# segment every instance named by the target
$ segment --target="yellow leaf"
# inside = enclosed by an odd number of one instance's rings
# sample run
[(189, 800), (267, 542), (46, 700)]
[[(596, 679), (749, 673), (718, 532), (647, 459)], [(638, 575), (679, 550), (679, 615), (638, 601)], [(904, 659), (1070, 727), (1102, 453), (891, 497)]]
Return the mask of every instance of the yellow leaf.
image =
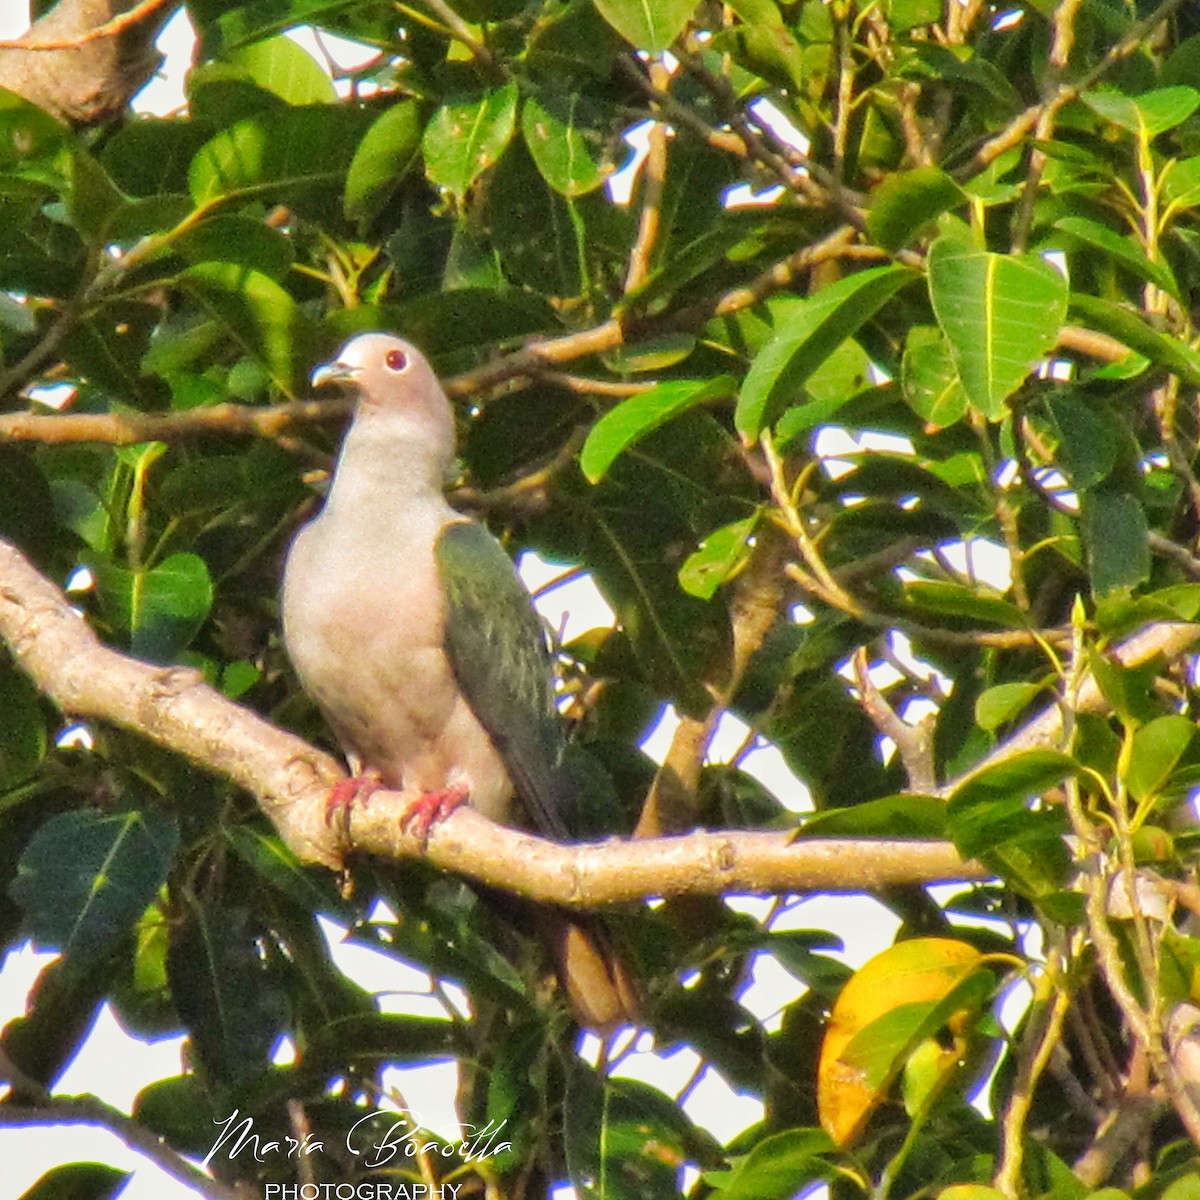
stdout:
[[(843, 1146), (859, 1134), (874, 1108), (881, 1102), (905, 1059), (902, 1053), (870, 1077), (860, 1062), (847, 1062), (844, 1056), (852, 1041), (867, 1028), (905, 1006), (938, 1003), (979, 966), (982, 956), (974, 946), (953, 939), (921, 938), (900, 942), (871, 959), (848, 981), (836, 1001), (824, 1036), (818, 1068), (817, 1099), (821, 1125), (834, 1141)], [(966, 1012), (953, 1017), (949, 1024), (960, 1028)]]

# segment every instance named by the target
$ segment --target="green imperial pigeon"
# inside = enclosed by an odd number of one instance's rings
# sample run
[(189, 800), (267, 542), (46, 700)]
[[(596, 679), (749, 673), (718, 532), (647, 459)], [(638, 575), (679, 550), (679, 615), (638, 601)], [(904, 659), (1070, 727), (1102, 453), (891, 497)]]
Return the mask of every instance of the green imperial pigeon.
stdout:
[[(569, 841), (564, 815), (564, 731), (554, 703), (552, 665), (542, 627), (510, 558), (486, 529), (450, 508), (442, 493), (456, 449), (453, 410), (428, 362), (412, 345), (384, 333), (357, 335), (312, 376), (313, 385), (340, 384), (357, 397), (356, 413), (346, 435), (323, 511), (297, 534), (286, 560), (282, 598), (285, 641), (300, 679), (319, 706), (346, 753), (353, 774), (330, 797), (331, 813), (383, 786), (412, 796), (405, 822), (423, 832), (465, 801), (499, 823), (513, 820), (516, 795), (545, 835)], [(596, 923), (556, 912), (554, 941), (561, 976), (581, 1023), (602, 1031), (636, 1019), (636, 991)]]

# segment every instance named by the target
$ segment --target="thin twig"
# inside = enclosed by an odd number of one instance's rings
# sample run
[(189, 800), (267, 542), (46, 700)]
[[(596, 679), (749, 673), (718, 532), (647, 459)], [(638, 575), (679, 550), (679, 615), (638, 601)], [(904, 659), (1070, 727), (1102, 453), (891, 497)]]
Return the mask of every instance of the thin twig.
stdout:
[(871, 678), (868, 650), (864, 646), (857, 649), (852, 659), (862, 709), (879, 731), (893, 741), (907, 775), (910, 790), (919, 793), (931, 793), (937, 786), (936, 770), (933, 753), (935, 722), (927, 718), (915, 725), (910, 724), (899, 716)]
[(985, 142), (968, 162), (954, 173), (958, 179), (970, 179), (979, 173), (998, 157), (1019, 143), (1045, 114), (1055, 115), (1061, 108), (1084, 92), (1121, 61), (1139, 49), (1151, 33), (1178, 8), (1185, 0), (1165, 0), (1152, 14), (1133, 25), (1125, 36), (1107, 51), (1101, 62), (1072, 84), (1062, 83), (1047, 98), (1028, 108), (1011, 121), (1004, 129)]
[[(654, 121), (649, 132), (647, 155), (642, 170), (642, 204), (637, 234), (630, 253), (624, 291), (628, 295), (641, 285), (649, 275), (651, 255), (657, 242), (661, 221), (661, 207), (667, 168), (668, 132), (665, 122), (661, 119)], [(670, 79), (670, 72), (659, 54), (649, 63), (649, 76), (651, 85), (655, 91), (667, 95)]]
[(0, 50), (35, 51), (59, 51), (75, 49), (104, 38), (118, 36), (127, 29), (142, 22), (154, 12), (170, 3), (179, 3), (179, 0), (143, 0), (128, 11), (118, 14), (102, 24), (70, 38), (41, 40), (31, 39), (28, 34), (18, 38), (0, 40)]
[(164, 1138), (92, 1095), (67, 1097), (50, 1096), (42, 1103), (31, 1105), (0, 1105), (0, 1126), (19, 1127), (50, 1125), (97, 1125), (110, 1130), (129, 1146), (153, 1161), (165, 1174), (215, 1200), (246, 1200), (246, 1194), (209, 1177), (170, 1147)]

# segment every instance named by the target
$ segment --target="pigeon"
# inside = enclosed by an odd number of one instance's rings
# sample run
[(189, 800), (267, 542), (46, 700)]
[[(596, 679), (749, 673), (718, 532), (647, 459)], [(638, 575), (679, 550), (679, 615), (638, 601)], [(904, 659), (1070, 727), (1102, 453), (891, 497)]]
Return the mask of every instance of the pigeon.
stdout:
[[(457, 447), (453, 410), (431, 366), (415, 346), (384, 332), (358, 334), (312, 375), (313, 386), (340, 385), (356, 399), (355, 415), (347, 430), (322, 512), (298, 531), (286, 557), (282, 593), (283, 637), (297, 674), (343, 748), (352, 773), (330, 794), (330, 815), (368, 797), (377, 787), (399, 790), (411, 798), (404, 822), (422, 835), (464, 802), (496, 822), (524, 825), (527, 816), (545, 836), (568, 842), (570, 802), (565, 730), (555, 704), (552, 662), (543, 628), (510, 557), (486, 528), (450, 507), (443, 494)], [(638, 1020), (638, 991), (597, 920), (553, 909), (554, 944), (559, 973), (580, 1023), (601, 1033)]]

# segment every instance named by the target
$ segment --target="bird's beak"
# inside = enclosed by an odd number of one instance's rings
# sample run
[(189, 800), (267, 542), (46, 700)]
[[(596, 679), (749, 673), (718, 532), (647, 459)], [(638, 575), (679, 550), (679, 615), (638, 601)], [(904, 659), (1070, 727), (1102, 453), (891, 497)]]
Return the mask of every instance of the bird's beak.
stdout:
[(332, 385), (351, 385), (356, 382), (358, 375), (358, 368), (340, 362), (334, 361), (317, 366), (310, 377), (311, 383), (314, 388)]

